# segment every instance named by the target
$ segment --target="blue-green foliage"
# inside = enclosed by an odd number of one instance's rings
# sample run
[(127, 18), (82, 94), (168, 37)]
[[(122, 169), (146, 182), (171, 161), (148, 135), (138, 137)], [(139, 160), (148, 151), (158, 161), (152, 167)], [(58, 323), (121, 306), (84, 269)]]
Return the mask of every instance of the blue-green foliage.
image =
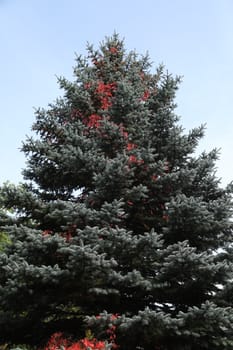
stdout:
[(26, 140), (22, 147), (27, 159), (27, 166), (24, 172), (25, 183), (18, 186), (6, 184), (0, 188), (0, 204), (4, 211), (11, 210), (13, 214), (1, 216), (0, 271), (0, 343), (43, 344), (54, 331), (62, 331), (77, 339), (85, 334), (86, 327), (92, 327), (95, 336), (105, 338), (106, 325), (112, 322), (111, 315), (117, 313), (116, 325), (117, 339), (120, 349), (201, 350), (229, 350), (233, 348), (232, 249), (232, 185), (222, 188), (215, 174), (218, 150), (196, 155), (196, 148), (204, 133), (204, 126), (198, 127), (185, 134), (175, 113), (175, 96), (180, 79), (168, 74), (161, 65), (153, 74), (148, 56), (140, 57), (134, 52), (127, 53), (121, 40), (115, 34), (103, 42), (98, 50), (89, 45), (87, 58), (77, 57), (73, 83), (61, 78), (59, 83), (65, 94), (46, 109), (38, 109), (33, 129), (38, 136)]

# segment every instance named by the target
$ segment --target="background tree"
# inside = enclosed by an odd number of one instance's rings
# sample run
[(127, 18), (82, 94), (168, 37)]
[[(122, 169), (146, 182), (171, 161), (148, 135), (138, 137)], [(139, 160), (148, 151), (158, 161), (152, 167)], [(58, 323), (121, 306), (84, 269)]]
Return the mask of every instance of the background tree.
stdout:
[(195, 150), (204, 133), (203, 125), (185, 134), (175, 113), (175, 95), (180, 79), (167, 73), (161, 65), (153, 74), (149, 58), (125, 51), (124, 44), (116, 34), (102, 42), (98, 51), (88, 44), (88, 57), (77, 57), (73, 83), (62, 78), (58, 81), (65, 95), (45, 109), (38, 109), (33, 127), (37, 137), (27, 139), (22, 148), (27, 157), (27, 166), (24, 171), (25, 183), (17, 187), (7, 185), (1, 187), (1, 206), (15, 211), (14, 224), (6, 225), (6, 219), (2, 220), (3, 231), (9, 233), (12, 241), (0, 256), (0, 316), (1, 342), (11, 341), (39, 344), (55, 331), (62, 331), (77, 338), (83, 336), (87, 319), (96, 336), (104, 338), (105, 325), (115, 323), (118, 343), (121, 349), (202, 350), (233, 349), (232, 271), (231, 251), (232, 235), (232, 186), (223, 189), (215, 175), (215, 164), (218, 157), (217, 150), (195, 156)]

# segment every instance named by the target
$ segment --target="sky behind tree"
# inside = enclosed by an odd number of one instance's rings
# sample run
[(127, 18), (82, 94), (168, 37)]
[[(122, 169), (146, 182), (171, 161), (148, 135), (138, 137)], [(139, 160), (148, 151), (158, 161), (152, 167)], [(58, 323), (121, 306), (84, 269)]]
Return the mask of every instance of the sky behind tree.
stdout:
[(206, 122), (206, 134), (197, 151), (208, 151), (215, 147), (220, 149), (220, 159), (217, 163), (217, 175), (222, 178), (223, 186), (233, 179), (233, 129), (232, 112), (233, 56), (233, 0), (143, 0), (120, 0), (113, 2), (105, 0), (92, 1), (66, 0), (0, 0), (0, 41), (1, 45), (0, 72), (1, 81), (0, 88), (0, 160), (1, 164), (0, 184), (8, 180), (14, 183), (22, 181), (21, 171), (25, 166), (25, 157), (20, 148), (27, 135), (31, 136), (31, 126), (35, 119), (34, 108), (47, 106), (63, 93), (58, 86), (56, 76), (63, 76), (72, 80), (75, 61), (75, 53), (85, 55), (87, 42), (92, 43), (97, 48), (100, 41), (116, 32), (124, 39), (127, 50), (135, 50), (140, 54), (145, 54), (148, 50), (152, 63), (152, 72), (158, 64), (163, 63), (171, 74), (183, 76), (183, 81), (177, 94), (177, 114), (181, 116), (180, 123), (186, 131)]

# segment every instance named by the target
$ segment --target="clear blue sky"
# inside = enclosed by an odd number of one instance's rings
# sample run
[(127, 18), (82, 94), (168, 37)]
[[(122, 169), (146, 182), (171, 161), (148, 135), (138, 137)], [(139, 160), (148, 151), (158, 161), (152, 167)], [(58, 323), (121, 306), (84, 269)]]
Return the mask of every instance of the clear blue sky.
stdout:
[(148, 51), (155, 66), (162, 61), (171, 73), (183, 76), (183, 81), (177, 96), (177, 112), (181, 117), (181, 123), (187, 130), (202, 123), (207, 123), (206, 135), (198, 150), (209, 150), (214, 147), (221, 148), (221, 157), (217, 164), (218, 174), (224, 185), (233, 179), (233, 120), (232, 116), (233, 88), (233, 0), (119, 0), (115, 1), (103, 0), (0, 0), (0, 42), (1, 47), (0, 62), (0, 184), (7, 180), (16, 183), (22, 180), (21, 171), (25, 166), (25, 157), (19, 150), (21, 143), (30, 132), (34, 117), (33, 107), (45, 107), (63, 92), (57, 87), (56, 74), (72, 79), (72, 68), (74, 64), (75, 52), (85, 54), (87, 41), (97, 46), (99, 42), (116, 31), (124, 38), (128, 50), (134, 49), (142, 54)]

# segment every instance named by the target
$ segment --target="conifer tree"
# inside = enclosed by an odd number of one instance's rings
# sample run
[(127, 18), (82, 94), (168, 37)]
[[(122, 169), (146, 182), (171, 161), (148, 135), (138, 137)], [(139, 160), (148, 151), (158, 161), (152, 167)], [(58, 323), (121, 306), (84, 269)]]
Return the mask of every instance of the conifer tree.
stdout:
[(19, 186), (3, 185), (0, 191), (1, 206), (6, 210), (12, 209), (15, 214), (8, 217), (1, 215), (2, 230), (11, 236), (8, 244), (0, 254), (0, 342), (43, 344), (53, 332), (62, 332), (77, 339), (83, 337), (88, 327), (98, 339), (106, 339), (105, 328), (113, 323), (116, 328), (116, 342), (122, 350), (144, 349), (171, 350), (227, 350), (233, 348), (232, 247), (232, 185), (222, 188), (216, 173), (217, 149), (196, 155), (195, 150), (204, 133), (204, 125), (185, 133), (175, 112), (175, 95), (181, 79), (169, 74), (160, 65), (153, 74), (149, 57), (126, 51), (122, 40), (115, 34), (101, 43), (97, 50), (88, 44), (86, 57), (77, 56), (73, 82), (60, 78), (59, 83), (65, 94), (46, 109), (38, 109), (33, 127), (36, 136), (28, 138), (21, 148), (27, 158), (27, 165), (23, 173), (25, 182)]

